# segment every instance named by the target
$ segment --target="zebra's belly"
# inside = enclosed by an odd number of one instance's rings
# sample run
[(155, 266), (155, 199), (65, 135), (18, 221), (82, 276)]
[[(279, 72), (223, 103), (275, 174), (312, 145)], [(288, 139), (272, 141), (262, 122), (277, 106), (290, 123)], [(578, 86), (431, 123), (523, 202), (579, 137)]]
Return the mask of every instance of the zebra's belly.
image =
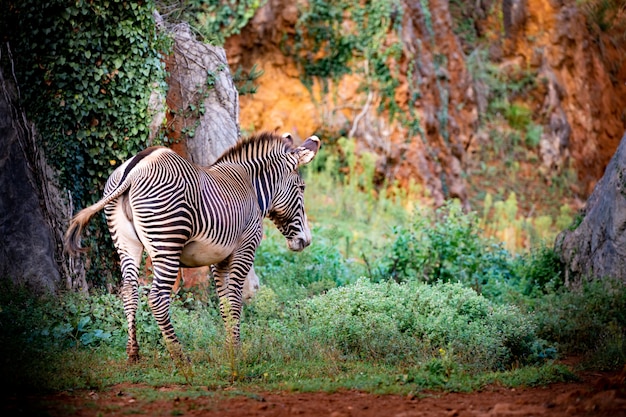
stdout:
[(181, 264), (187, 267), (194, 267), (205, 266), (217, 263), (221, 261), (230, 255), (234, 249), (234, 246), (226, 246), (220, 245), (208, 240), (202, 241), (194, 241), (187, 244), (183, 249), (180, 260)]

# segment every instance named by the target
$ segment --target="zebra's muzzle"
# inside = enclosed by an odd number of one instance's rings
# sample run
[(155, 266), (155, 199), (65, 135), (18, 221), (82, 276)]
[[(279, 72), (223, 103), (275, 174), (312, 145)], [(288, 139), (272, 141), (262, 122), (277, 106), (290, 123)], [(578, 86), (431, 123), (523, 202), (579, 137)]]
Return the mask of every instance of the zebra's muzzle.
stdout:
[(303, 250), (305, 248), (310, 245), (311, 241), (310, 239), (305, 239), (301, 237), (295, 237), (295, 238), (288, 240), (288, 246), (290, 250), (298, 252)]

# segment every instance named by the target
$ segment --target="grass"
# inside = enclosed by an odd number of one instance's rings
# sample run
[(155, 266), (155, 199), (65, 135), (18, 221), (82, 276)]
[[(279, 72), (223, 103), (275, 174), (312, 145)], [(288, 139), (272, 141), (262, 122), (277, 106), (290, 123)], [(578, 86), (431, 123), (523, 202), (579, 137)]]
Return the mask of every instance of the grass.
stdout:
[[(461, 391), (466, 392), (480, 389), (487, 385), (496, 383), (507, 386), (536, 386), (558, 381), (572, 380), (574, 376), (568, 368), (552, 363), (497, 372), (472, 373), (452, 364), (448, 367), (434, 359), (422, 364), (415, 364), (410, 366), (392, 365), (359, 360), (340, 360), (338, 364), (331, 363), (330, 358), (316, 362), (294, 360), (279, 364), (273, 363), (246, 363), (245, 359), (240, 357), (243, 373), (233, 382), (222, 364), (206, 361), (194, 361), (192, 366), (194, 376), (188, 380), (164, 353), (145, 358), (138, 364), (127, 366), (120, 351), (104, 347), (91, 351), (76, 350), (48, 352), (45, 357), (30, 359), (30, 366), (38, 369), (37, 374), (20, 375), (17, 380), (10, 377), (4, 380), (12, 384), (9, 393), (27, 392), (31, 393), (78, 389), (103, 390), (118, 384), (136, 384), (126, 392), (138, 400), (147, 402), (182, 397), (209, 396), (226, 388), (237, 390), (241, 393), (281, 390), (307, 392), (321, 391), (332, 392), (342, 389), (354, 389), (381, 394), (407, 394), (428, 390)], [(60, 363), (52, 367), (45, 364), (57, 359)], [(174, 388), (165, 391), (156, 389), (165, 386)]]

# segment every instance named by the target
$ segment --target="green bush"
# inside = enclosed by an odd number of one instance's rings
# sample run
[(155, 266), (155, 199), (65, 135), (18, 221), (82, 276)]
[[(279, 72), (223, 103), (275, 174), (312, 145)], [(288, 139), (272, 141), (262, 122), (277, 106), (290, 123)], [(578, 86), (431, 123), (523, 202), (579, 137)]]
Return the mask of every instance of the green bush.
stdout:
[(536, 346), (541, 343), (536, 334), (536, 326), (532, 317), (523, 314), (515, 306), (503, 306), (492, 303), (471, 289), (452, 283), (429, 285), (413, 281), (400, 284), (393, 282), (372, 283), (360, 278), (356, 283), (343, 287), (330, 290), (326, 293), (300, 302), (291, 316), (300, 317), (300, 322), (307, 326), (312, 339), (336, 349), (346, 357), (389, 362), (419, 362), (439, 355), (443, 352), (464, 366), (474, 370), (505, 369), (516, 363), (528, 363), (538, 359)]
[(59, 172), (62, 185), (71, 190), (78, 207), (94, 202), (94, 189), (102, 189), (104, 181), (114, 166), (145, 147), (148, 142), (148, 127), (152, 119), (148, 104), (152, 89), (163, 93), (165, 86), (165, 71), (160, 49), (165, 47), (166, 40), (158, 36), (152, 14), (154, 7), (153, 1), (139, 3), (112, 1), (105, 4), (81, 1), (69, 3), (57, 0), (44, 3), (30, 0), (18, 2), (9, 1), (7, 14), (0, 17), (0, 22), (8, 28), (8, 40), (13, 53), (15, 74), (29, 118), (35, 122), (41, 134), (41, 144), (48, 160)]
[(530, 122), (526, 127), (525, 141), (526, 145), (529, 149), (536, 149), (539, 145), (541, 141), (541, 138), (543, 134), (543, 126)]
[[(38, 346), (53, 346), (58, 349), (79, 348), (95, 348), (101, 345), (124, 349), (127, 339), (127, 323), (120, 295), (104, 293), (96, 293), (90, 296), (77, 293), (62, 294), (59, 299), (49, 298), (35, 299), (28, 294), (22, 295), (21, 289), (12, 289), (8, 291), (17, 295), (0, 301), (0, 327), (17, 339), (23, 339)], [(213, 303), (202, 303), (194, 299), (188, 291), (183, 297), (177, 296), (173, 298), (171, 307), (172, 321), (183, 344), (201, 346), (209, 341), (213, 343), (221, 336), (215, 336), (223, 326), (218, 307)], [(147, 297), (147, 288), (140, 286), (140, 297), (136, 317), (138, 341), (143, 352), (166, 347), (161, 333), (149, 307)]]
[(551, 248), (542, 245), (530, 251), (523, 257), (518, 258), (518, 263), (519, 279), (517, 289), (523, 294), (527, 296), (536, 296), (553, 292), (561, 288), (564, 284), (564, 267), (557, 253)]
[(400, 282), (412, 280), (418, 280), (431, 283), (440, 282), (459, 282), (491, 297), (497, 297), (504, 291), (507, 284), (516, 274), (515, 258), (494, 241), (481, 236), (475, 214), (464, 214), (458, 202), (455, 201), (447, 204), (430, 215), (425, 212), (417, 213), (409, 226), (399, 226), (394, 229), (395, 239), (390, 247), (390, 252), (381, 258), (375, 279), (390, 279)]
[(284, 237), (277, 231), (273, 225), (267, 225), (265, 232), (266, 236), (257, 252), (255, 260), (255, 269), (262, 281), (262, 285), (268, 285), (279, 295), (282, 300), (291, 300), (320, 293), (334, 287), (344, 285), (352, 280), (356, 271), (363, 269), (345, 259), (339, 250), (337, 240), (341, 237), (333, 236), (332, 232), (317, 227), (313, 228), (314, 239), (310, 247), (300, 253), (294, 253), (288, 249)]
[(596, 360), (603, 356), (603, 350), (617, 349), (614, 354), (619, 352), (616, 359), (621, 355), (622, 365), (626, 354), (623, 338), (626, 333), (626, 288), (622, 282), (607, 280), (584, 283), (580, 289), (563, 288), (532, 300), (528, 303), (538, 319), (538, 336), (556, 343), (563, 354), (587, 354), (594, 353)]
[(511, 127), (516, 130), (522, 130), (526, 129), (528, 125), (532, 122), (532, 112), (529, 108), (524, 105), (516, 104), (511, 104), (505, 108), (504, 115), (505, 118)]
[(239, 33), (254, 15), (257, 9), (265, 4), (265, 0), (246, 0), (237, 2), (220, 0), (194, 0), (183, 2), (171, 0), (156, 0), (157, 7), (161, 13), (168, 21), (176, 23), (183, 21), (187, 22), (207, 41), (213, 44), (222, 45), (228, 37)]

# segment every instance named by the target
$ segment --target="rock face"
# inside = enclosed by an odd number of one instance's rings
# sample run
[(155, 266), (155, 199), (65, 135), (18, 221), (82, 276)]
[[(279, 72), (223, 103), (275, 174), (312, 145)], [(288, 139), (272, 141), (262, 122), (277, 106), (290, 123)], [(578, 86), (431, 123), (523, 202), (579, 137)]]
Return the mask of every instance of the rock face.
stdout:
[[(403, 1), (402, 43), (404, 56), (395, 63), (400, 83), (395, 98), (404, 111), (415, 110), (423, 131), (423, 135), (412, 135), (387, 115), (376, 111), (376, 100), (368, 101), (368, 91), (359, 88), (363, 80), (351, 74), (329, 82), (332, 92), (324, 95), (319, 85), (314, 84), (310, 92), (300, 81), (301, 75), (293, 60), (281, 52), (281, 42), (295, 33), (301, 2), (297, 0), (268, 0), (240, 34), (229, 38), (225, 47), (231, 67), (248, 69), (255, 63), (265, 72), (257, 81), (258, 90), (255, 95), (241, 97), (241, 125), (243, 130), (278, 129), (288, 130), (304, 136), (316, 131), (350, 132), (360, 148), (374, 151), (378, 156), (378, 171), (391, 180), (395, 179), (405, 186), (411, 181), (424, 186), (436, 206), (445, 198), (456, 197), (467, 203), (466, 177), (473, 153), (491, 139), (480, 128), (479, 118), (486, 105), (479, 87), (468, 72), (466, 56), (453, 29), (449, 2), (440, 0), (418, 1)], [(535, 86), (530, 95), (518, 99), (532, 111), (533, 119), (543, 130), (538, 151), (540, 170), (547, 182), (570, 166), (577, 171), (579, 183), (570, 185), (578, 197), (584, 200), (590, 193), (616, 148), (626, 125), (626, 60), (621, 59), (626, 41), (622, 33), (593, 31), (580, 3), (572, 0), (505, 0), (476, 2), (478, 10), (472, 20), (488, 41), (493, 62), (503, 68), (517, 67), (533, 78)], [(419, 85), (419, 99), (413, 106), (410, 99), (410, 85)], [(489, 13), (494, 7), (501, 12)]]
[(604, 175), (597, 184), (586, 205), (581, 223), (573, 230), (565, 230), (557, 238), (555, 247), (566, 267), (566, 283), (575, 285), (586, 279), (599, 279), (607, 277), (617, 278), (626, 284), (626, 135), (624, 135), (616, 152), (606, 169)]
[(544, 120), (544, 133), (541, 144), (541, 153), (544, 170), (558, 172), (570, 156), (581, 183), (581, 196), (589, 195), (619, 143), (620, 138), (626, 126), (626, 83), (626, 62), (622, 58), (626, 39), (618, 26), (611, 29), (592, 31), (594, 22), (585, 16), (580, 2), (549, 0), (524, 0), (520, 6), (525, 10), (523, 24), (510, 36), (508, 55), (524, 59), (522, 64), (538, 69), (539, 92), (544, 95), (539, 110)]
[(50, 223), (51, 218), (44, 203), (49, 196), (42, 195), (42, 187), (46, 187), (45, 167), (38, 165), (38, 152), (34, 145), (35, 131), (17, 106), (16, 94), (13, 84), (5, 78), (0, 69), (0, 279), (8, 279), (19, 285), (24, 285), (37, 293), (54, 292), (61, 287), (61, 268), (55, 259), (60, 253), (55, 236), (55, 232)]
[[(422, 2), (404, 1), (405, 15), (403, 23), (403, 43), (410, 57), (415, 57), (417, 71), (410, 77), (407, 70), (407, 83), (420, 86), (419, 91), (422, 97), (415, 103), (423, 125), (424, 135), (421, 142), (417, 136), (406, 146), (398, 146), (397, 157), (400, 162), (397, 176), (403, 178), (423, 178), (437, 206), (443, 204), (444, 198), (458, 198), (468, 210), (469, 200), (466, 181), (463, 176), (463, 167), (466, 151), (472, 144), (478, 124), (478, 107), (472, 79), (468, 71), (461, 45), (453, 32), (448, 1), (431, 0), (426, 10)], [(405, 141), (406, 133), (402, 131), (395, 141), (398, 145)], [(405, 107), (411, 106), (408, 88), (403, 101)], [(427, 20), (429, 15), (433, 21), (430, 26)]]
[[(473, 142), (478, 116), (472, 81), (466, 68), (462, 48), (453, 32), (447, 1), (433, 0), (425, 7), (422, 2), (403, 2), (402, 40), (403, 57), (389, 64), (399, 73), (400, 84), (394, 98), (404, 113), (414, 113), (420, 125), (420, 133), (410, 133), (408, 128), (390, 117), (387, 111), (379, 112), (380, 94), (372, 84), (364, 87), (362, 75), (348, 74), (336, 80), (328, 80), (330, 90), (325, 92), (321, 83), (314, 83), (310, 91), (301, 82), (301, 75), (292, 58), (285, 56), (281, 50), (284, 34), (293, 34), (298, 17), (298, 2), (293, 0), (269, 0), (257, 13), (241, 34), (228, 39), (225, 47), (231, 67), (259, 65), (265, 73), (257, 80), (258, 90), (254, 95), (241, 98), (241, 125), (243, 130), (287, 130), (302, 138), (319, 131), (345, 132), (358, 143), (359, 148), (375, 152), (379, 157), (377, 164), (379, 173), (408, 187), (409, 183), (423, 184), (434, 205), (441, 205), (446, 198), (457, 197), (469, 208), (466, 182), (463, 176), (465, 150)], [(414, 109), (411, 97), (416, 94), (421, 97)], [(392, 42), (395, 35), (391, 33), (385, 42)], [(355, 66), (364, 66), (357, 58)]]

